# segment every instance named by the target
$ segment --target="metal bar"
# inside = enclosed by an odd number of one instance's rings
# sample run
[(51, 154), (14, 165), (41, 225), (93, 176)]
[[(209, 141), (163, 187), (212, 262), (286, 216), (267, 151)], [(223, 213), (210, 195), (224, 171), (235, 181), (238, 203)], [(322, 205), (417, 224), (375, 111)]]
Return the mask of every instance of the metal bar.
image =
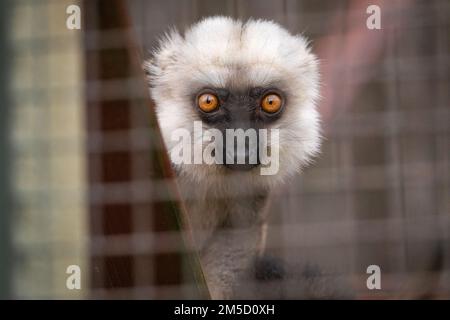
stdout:
[(0, 42), (2, 45), (0, 52), (0, 83), (3, 83), (0, 87), (0, 104), (1, 108), (0, 125), (0, 224), (0, 299), (6, 299), (12, 296), (11, 280), (12, 267), (11, 262), (11, 211), (12, 207), (11, 200), (10, 157), (10, 124), (11, 122), (9, 118), (11, 106), (10, 89), (7, 84), (11, 83), (10, 78), (11, 53), (10, 40), (10, 1), (0, 1)]

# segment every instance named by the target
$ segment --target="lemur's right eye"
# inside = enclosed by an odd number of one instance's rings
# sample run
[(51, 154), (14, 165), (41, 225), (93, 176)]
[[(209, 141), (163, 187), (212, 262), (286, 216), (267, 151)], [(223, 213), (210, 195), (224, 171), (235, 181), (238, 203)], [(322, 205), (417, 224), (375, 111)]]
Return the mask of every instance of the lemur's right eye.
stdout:
[(270, 93), (266, 95), (262, 98), (261, 104), (261, 108), (267, 113), (275, 113), (279, 111), (281, 109), (282, 105), (282, 99), (279, 94), (274, 93)]
[(203, 93), (198, 97), (197, 102), (199, 108), (203, 111), (208, 113), (213, 111), (217, 109), (219, 105), (219, 101), (217, 97), (213, 94), (209, 93)]

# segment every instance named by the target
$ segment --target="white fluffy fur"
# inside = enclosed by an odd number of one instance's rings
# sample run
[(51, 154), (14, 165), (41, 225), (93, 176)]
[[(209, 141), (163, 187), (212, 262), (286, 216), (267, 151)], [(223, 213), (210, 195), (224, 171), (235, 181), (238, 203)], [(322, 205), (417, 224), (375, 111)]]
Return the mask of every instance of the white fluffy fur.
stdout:
[(265, 199), (269, 190), (297, 172), (317, 153), (320, 145), (319, 118), (315, 105), (318, 97), (318, 69), (316, 57), (309, 50), (305, 39), (300, 36), (294, 36), (278, 25), (270, 21), (252, 20), (245, 23), (224, 17), (212, 17), (197, 23), (182, 35), (174, 30), (160, 41), (160, 46), (154, 53), (153, 58), (145, 63), (151, 87), (151, 94), (156, 104), (157, 115), (165, 143), (169, 151), (177, 144), (171, 140), (172, 131), (179, 128), (193, 129), (193, 121), (200, 121), (193, 97), (204, 87), (214, 87), (243, 90), (258, 87), (275, 87), (285, 93), (286, 103), (282, 116), (266, 128), (279, 128), (280, 144), (279, 172), (273, 176), (261, 176), (259, 168), (237, 173), (220, 165), (182, 165), (177, 168), (181, 193), (188, 209), (195, 242), (199, 249), (204, 272), (213, 298), (228, 298), (236, 296), (232, 289), (248, 271), (253, 257), (259, 248), (265, 233), (261, 232), (265, 219), (262, 208), (265, 202), (260, 196)]
[[(320, 146), (319, 119), (315, 104), (318, 97), (318, 61), (308, 48), (306, 40), (301, 36), (294, 36), (276, 23), (262, 20), (251, 20), (245, 23), (226, 17), (213, 17), (205, 19), (194, 25), (182, 35), (176, 31), (172, 31), (161, 40), (159, 48), (154, 52), (153, 58), (144, 65), (150, 75), (151, 93), (157, 107), (157, 114), (165, 142), (169, 151), (176, 145), (170, 138), (172, 131), (178, 128), (193, 128), (193, 120), (199, 120), (194, 108), (192, 97), (200, 89), (206, 87), (233, 88), (245, 88), (275, 86), (286, 93), (287, 103), (283, 116), (269, 128), (280, 128), (280, 170), (276, 176), (261, 176), (259, 168), (254, 169), (240, 178), (240, 182), (249, 178), (252, 183), (269, 188), (283, 181), (286, 177), (294, 174), (316, 154)], [(220, 165), (208, 165), (182, 165), (179, 169), (180, 173), (197, 182), (214, 184), (223, 177), (225, 169)]]

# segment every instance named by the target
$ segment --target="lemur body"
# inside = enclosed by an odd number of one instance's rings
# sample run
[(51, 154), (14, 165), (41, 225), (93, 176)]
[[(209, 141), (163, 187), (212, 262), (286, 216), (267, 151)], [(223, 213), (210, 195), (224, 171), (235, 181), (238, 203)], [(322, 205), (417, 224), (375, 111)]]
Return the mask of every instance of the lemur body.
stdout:
[[(198, 196), (203, 199), (186, 199), (185, 203), (189, 214), (194, 238), (199, 250), (203, 269), (212, 298), (233, 298), (233, 286), (237, 281), (244, 280), (252, 263), (262, 237), (261, 228), (265, 220), (262, 213), (266, 198), (265, 196), (236, 197), (224, 197), (227, 193), (223, 190), (212, 190), (200, 185), (196, 191)], [(186, 179), (180, 179), (180, 187), (182, 192), (193, 188), (192, 182)]]
[[(279, 129), (279, 171), (273, 175), (261, 175), (258, 168), (262, 163), (252, 165), (194, 164), (174, 164), (178, 177), (181, 193), (185, 201), (192, 226), (195, 242), (200, 253), (203, 269), (213, 298), (231, 298), (235, 296), (233, 289), (249, 269), (263, 238), (262, 229), (266, 219), (263, 209), (272, 190), (300, 171), (318, 151), (320, 146), (319, 117), (316, 107), (318, 96), (318, 69), (316, 57), (310, 52), (304, 37), (292, 35), (273, 21), (251, 20), (245, 23), (224, 17), (214, 17), (203, 20), (186, 31), (184, 36), (174, 30), (160, 41), (160, 46), (145, 65), (163, 137), (169, 154), (177, 144), (172, 138), (173, 131), (182, 127), (194, 133), (194, 121), (201, 121), (204, 127), (218, 129), (221, 133), (230, 128), (253, 129)], [(264, 147), (270, 152), (275, 147), (268, 140)], [(192, 143), (201, 139), (205, 144), (204, 137), (194, 137)], [(246, 158), (251, 150), (245, 150)]]

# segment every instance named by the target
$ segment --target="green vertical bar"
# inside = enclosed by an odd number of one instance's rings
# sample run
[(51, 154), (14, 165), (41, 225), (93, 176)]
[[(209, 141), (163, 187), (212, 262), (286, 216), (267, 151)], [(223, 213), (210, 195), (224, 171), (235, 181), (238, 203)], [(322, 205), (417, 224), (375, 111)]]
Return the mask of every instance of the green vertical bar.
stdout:
[(11, 298), (11, 234), (10, 228), (11, 198), (10, 159), (11, 155), (10, 150), (10, 123), (9, 118), (11, 109), (10, 106), (10, 65), (11, 59), (10, 36), (10, 19), (12, 6), (10, 5), (10, 1), (0, 1), (0, 100), (0, 299), (6, 299)]

